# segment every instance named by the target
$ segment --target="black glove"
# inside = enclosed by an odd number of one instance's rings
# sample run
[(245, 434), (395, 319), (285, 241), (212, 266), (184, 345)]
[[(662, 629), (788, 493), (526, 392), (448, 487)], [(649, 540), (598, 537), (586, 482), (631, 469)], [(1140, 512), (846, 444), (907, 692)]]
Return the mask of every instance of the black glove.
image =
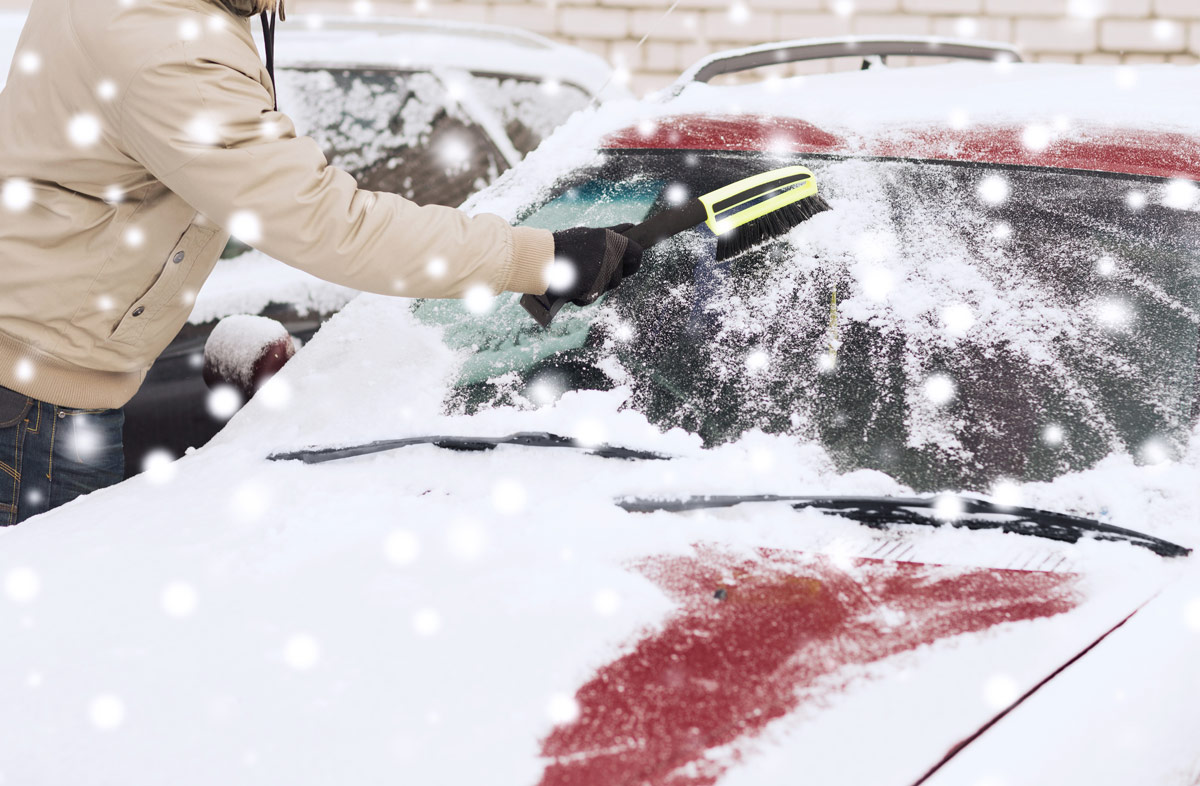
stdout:
[(622, 224), (608, 228), (573, 228), (553, 233), (556, 261), (572, 265), (575, 275), (571, 284), (560, 289), (550, 288), (547, 292), (547, 298), (566, 298), (579, 307), (591, 304), (603, 294), (617, 287), (623, 279), (636, 273), (640, 267), (643, 249), (620, 233), (632, 227), (632, 224)]

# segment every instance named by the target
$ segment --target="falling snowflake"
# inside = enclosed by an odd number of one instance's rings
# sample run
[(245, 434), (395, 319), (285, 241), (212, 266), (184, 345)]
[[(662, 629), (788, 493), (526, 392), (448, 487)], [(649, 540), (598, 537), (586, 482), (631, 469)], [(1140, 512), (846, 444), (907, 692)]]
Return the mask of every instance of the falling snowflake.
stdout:
[(229, 231), (232, 236), (248, 245), (253, 245), (262, 241), (262, 223), (257, 214), (251, 211), (238, 211), (231, 215), (229, 223)]
[(145, 240), (145, 233), (140, 227), (132, 226), (127, 228), (124, 234), (124, 243), (131, 248), (140, 248), (143, 244)]
[(72, 418), (70, 431), (66, 441), (70, 450), (85, 460), (92, 458), (99, 452), (102, 446), (102, 433), (95, 428), (88, 416), (79, 415)]
[(1106, 329), (1119, 330), (1126, 328), (1132, 320), (1132, 312), (1129, 305), (1119, 300), (1102, 300), (1095, 305), (1095, 317)]
[(941, 319), (947, 333), (955, 337), (965, 336), (975, 324), (976, 320), (974, 313), (968, 305), (961, 303), (957, 303), (946, 307), (941, 312)]
[(269, 490), (256, 482), (247, 482), (242, 484), (235, 490), (230, 499), (229, 506), (230, 512), (235, 519), (242, 523), (252, 523), (262, 518), (270, 508), (271, 502), (271, 496)]
[(5, 181), (0, 196), (5, 208), (12, 212), (22, 212), (26, 210), (34, 203), (34, 191), (30, 181), (20, 178), (13, 178)]
[(970, 116), (964, 109), (957, 108), (952, 110), (949, 115), (948, 120), (950, 127), (955, 130), (965, 130), (970, 124)]
[(575, 440), (583, 446), (594, 447), (604, 444), (607, 435), (604, 425), (600, 420), (593, 418), (586, 418), (577, 422), (572, 429), (572, 434)]
[(944, 494), (938, 496), (935, 500), (933, 508), (933, 514), (935, 518), (944, 521), (951, 521), (956, 520), (962, 516), (964, 512), (963, 502), (956, 496), (951, 494)]
[(506, 515), (514, 515), (520, 512), (525, 508), (527, 501), (527, 493), (523, 485), (517, 481), (509, 479), (502, 479), (492, 485), (491, 501), (494, 508), (499, 512)]
[(232, 417), (242, 406), (243, 400), (241, 393), (231, 385), (218, 385), (208, 393), (206, 404), (208, 413), (214, 418), (220, 421), (225, 421)]
[(1127, 192), (1125, 201), (1128, 208), (1136, 212), (1145, 208), (1148, 203), (1148, 195), (1144, 192), (1136, 189), (1132, 189)]
[(1008, 507), (1015, 507), (1021, 505), (1023, 500), (1023, 496), (1019, 485), (1011, 480), (998, 480), (993, 486), (991, 490), (991, 497), (996, 504)]
[(353, 7), (353, 13), (360, 16), (364, 16), (370, 14), (372, 9), (371, 3), (367, 0), (355, 0)]
[(1052, 424), (1045, 427), (1042, 432), (1042, 439), (1047, 445), (1054, 446), (1061, 445), (1065, 437), (1065, 433), (1060, 425)]
[(85, 148), (95, 145), (99, 141), (102, 131), (99, 120), (91, 114), (82, 113), (74, 116), (68, 123), (68, 136), (70, 140), (76, 147)]
[(198, 604), (198, 594), (195, 588), (186, 582), (177, 580), (170, 583), (163, 589), (160, 600), (163, 611), (170, 616), (177, 618), (183, 618), (193, 614)]
[(465, 562), (477, 561), (483, 554), (487, 544), (487, 536), (486, 531), (480, 523), (472, 520), (460, 520), (451, 527), (447, 535), (447, 547), (454, 557)]
[(1022, 143), (1029, 151), (1038, 152), (1045, 150), (1049, 146), (1052, 139), (1052, 133), (1050, 128), (1040, 124), (1031, 124), (1025, 128), (1022, 134)]
[(881, 266), (868, 266), (862, 270), (859, 280), (862, 284), (864, 295), (870, 300), (878, 302), (886, 301), (895, 286), (895, 277), (891, 271)]
[(990, 205), (1000, 205), (1007, 201), (1011, 190), (1009, 184), (1005, 178), (999, 175), (989, 175), (981, 180), (978, 187), (978, 194), (983, 201)]
[(1190, 210), (1200, 203), (1200, 186), (1190, 181), (1181, 179), (1176, 179), (1169, 182), (1165, 188), (1162, 203), (1166, 207), (1179, 210)]
[(602, 589), (594, 594), (592, 601), (593, 608), (596, 613), (602, 616), (612, 616), (619, 610), (621, 603), (621, 597), (615, 590), (609, 589)]
[(321, 647), (315, 637), (307, 633), (297, 633), (288, 638), (284, 645), (283, 654), (284, 660), (288, 666), (297, 671), (307, 671), (313, 669), (321, 659)]
[(1100, 0), (1069, 0), (1067, 9), (1068, 15), (1081, 19), (1095, 19), (1101, 14)]
[(489, 286), (480, 284), (482, 285), (476, 285), (467, 290), (464, 299), (466, 307), (471, 313), (479, 315), (485, 314), (491, 311), (495, 305), (495, 294)]
[(1167, 445), (1161, 439), (1153, 438), (1142, 444), (1139, 451), (1140, 456), (1143, 462), (1150, 465), (1162, 464), (1170, 460), (1170, 452)]
[(840, 16), (847, 17), (854, 13), (855, 9), (855, 3), (851, 0), (835, 0), (833, 7), (834, 12)]
[(112, 731), (119, 727), (125, 720), (126, 710), (124, 703), (118, 696), (111, 694), (102, 694), (95, 697), (89, 705), (88, 714), (90, 719), (94, 726), (103, 731)]
[(562, 85), (560, 80), (553, 78), (549, 78), (542, 81), (541, 86), (542, 91), (549, 95), (556, 95), (561, 91)]
[(741, 25), (746, 23), (750, 17), (750, 9), (745, 3), (738, 0), (730, 5), (728, 12), (728, 18), (735, 24)]
[(549, 699), (546, 706), (546, 713), (554, 724), (562, 724), (574, 722), (580, 716), (580, 708), (578, 703), (571, 695), (564, 693), (555, 693)]
[(201, 33), (201, 26), (195, 19), (187, 19), (179, 23), (177, 30), (179, 37), (185, 41), (193, 41), (199, 38)]
[(32, 380), (35, 374), (35, 366), (29, 359), (22, 358), (15, 364), (14, 369), (15, 375), (18, 381), (23, 382), (27, 382)]
[(771, 361), (770, 356), (761, 349), (757, 349), (746, 356), (746, 371), (763, 371)]
[(553, 263), (546, 268), (545, 275), (549, 290), (555, 292), (565, 292), (570, 291), (576, 281), (577, 275), (575, 265), (564, 259), (555, 259)]
[(1019, 697), (1019, 687), (1016, 681), (1010, 676), (1006, 674), (995, 674), (987, 679), (982, 687), (983, 700), (989, 708), (996, 710), (1007, 708)]
[(26, 50), (20, 53), (16, 59), (17, 68), (24, 74), (31, 75), (38, 73), (42, 65), (42, 59), (38, 53)]
[(687, 201), (689, 195), (687, 186), (681, 183), (673, 183), (665, 190), (665, 197), (668, 203), (672, 205), (680, 205)]
[(164, 448), (158, 448), (151, 451), (144, 456), (141, 467), (148, 481), (157, 485), (162, 485), (172, 481), (177, 473), (176, 457), (172, 452)]
[(935, 374), (928, 377), (924, 384), (924, 393), (926, 398), (933, 403), (940, 406), (945, 404), (952, 400), (956, 394), (956, 387), (954, 382), (949, 376), (942, 374)]
[(427, 262), (425, 268), (428, 275), (433, 278), (439, 278), (445, 275), (448, 270), (448, 265), (445, 259), (439, 258), (433, 258)]
[(960, 37), (969, 38), (975, 38), (979, 33), (979, 24), (976, 19), (963, 17), (956, 20), (954, 24), (955, 34)]
[(188, 137), (194, 143), (205, 146), (215, 146), (221, 141), (219, 125), (216, 120), (206, 115), (199, 115), (192, 118), (185, 130)]
[(435, 610), (431, 608), (424, 608), (419, 610), (413, 615), (412, 622), (413, 630), (419, 635), (425, 637), (430, 637), (436, 634), (441, 630), (442, 622), (440, 614)]
[(28, 603), (35, 599), (40, 592), (41, 584), (40, 579), (36, 571), (29, 567), (16, 567), (7, 573), (4, 584), (5, 592), (9, 599), (15, 603)]
[(1096, 268), (1099, 275), (1106, 276), (1110, 276), (1115, 272), (1116, 264), (1114, 260), (1110, 257), (1102, 257), (1097, 261)]
[(415, 534), (407, 530), (396, 530), (389, 534), (384, 542), (384, 552), (387, 559), (394, 564), (404, 566), (414, 563), (418, 557), (421, 551), (419, 539)]

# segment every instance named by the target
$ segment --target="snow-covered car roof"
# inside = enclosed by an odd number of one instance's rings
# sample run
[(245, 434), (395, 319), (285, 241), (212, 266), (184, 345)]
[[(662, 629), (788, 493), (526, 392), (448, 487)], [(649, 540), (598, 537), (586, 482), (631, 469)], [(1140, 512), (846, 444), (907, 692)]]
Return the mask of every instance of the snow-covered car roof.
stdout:
[(612, 67), (599, 56), (520, 29), (500, 26), (414, 19), (300, 15), (277, 28), (277, 64), (287, 67), (346, 65), (386, 67), (404, 69), (457, 69), (480, 73), (520, 76), (538, 80), (552, 80), (573, 84), (594, 95), (604, 88), (607, 97), (629, 96), (628, 91), (612, 80)]

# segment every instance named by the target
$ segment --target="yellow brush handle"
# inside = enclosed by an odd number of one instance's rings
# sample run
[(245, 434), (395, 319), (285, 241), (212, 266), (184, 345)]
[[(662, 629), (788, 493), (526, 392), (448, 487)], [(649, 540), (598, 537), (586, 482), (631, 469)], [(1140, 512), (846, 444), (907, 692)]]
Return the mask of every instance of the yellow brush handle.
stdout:
[[(791, 166), (768, 171), (736, 182), (699, 197), (707, 213), (706, 225), (717, 235), (722, 235), (730, 230), (762, 217), (782, 207), (817, 194), (816, 180), (810, 170), (801, 166)], [(782, 186), (786, 191), (719, 220), (715, 213), (730, 210), (759, 198), (762, 193), (754, 193), (755, 189), (787, 178), (796, 178), (797, 182), (790, 186)], [(714, 205), (744, 197), (717, 211)]]

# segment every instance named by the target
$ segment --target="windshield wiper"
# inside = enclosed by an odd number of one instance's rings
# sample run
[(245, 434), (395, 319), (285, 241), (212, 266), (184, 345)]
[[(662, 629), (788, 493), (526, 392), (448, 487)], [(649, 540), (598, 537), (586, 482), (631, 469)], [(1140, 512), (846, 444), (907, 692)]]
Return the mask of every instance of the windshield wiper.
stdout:
[(501, 437), (479, 437), (434, 435), (379, 441), (353, 446), (338, 448), (316, 448), (268, 455), (268, 460), (274, 461), (297, 460), (312, 464), (378, 453), (418, 445), (434, 445), (441, 448), (459, 451), (487, 451), (502, 445), (511, 445), (544, 448), (567, 448), (576, 449), (601, 458), (614, 458), (634, 460), (665, 460), (672, 457), (664, 454), (608, 445), (588, 445), (574, 439), (546, 432), (519, 432)]
[[(973, 529), (992, 529), (1074, 543), (1086, 535), (1098, 540), (1125, 542), (1146, 548), (1164, 557), (1187, 556), (1191, 549), (1142, 533), (1067, 514), (1022, 507), (1009, 507), (969, 497), (940, 495), (936, 497), (877, 497), (747, 495), (743, 496), (697, 496), (674, 500), (631, 498), (618, 500), (617, 505), (630, 512), (679, 512), (728, 507), (745, 503), (783, 502), (798, 510), (810, 508), (843, 516), (876, 529), (883, 529), (895, 524), (916, 524), (930, 526), (948, 525)], [(953, 516), (942, 516), (940, 506), (951, 500), (957, 509)]]

